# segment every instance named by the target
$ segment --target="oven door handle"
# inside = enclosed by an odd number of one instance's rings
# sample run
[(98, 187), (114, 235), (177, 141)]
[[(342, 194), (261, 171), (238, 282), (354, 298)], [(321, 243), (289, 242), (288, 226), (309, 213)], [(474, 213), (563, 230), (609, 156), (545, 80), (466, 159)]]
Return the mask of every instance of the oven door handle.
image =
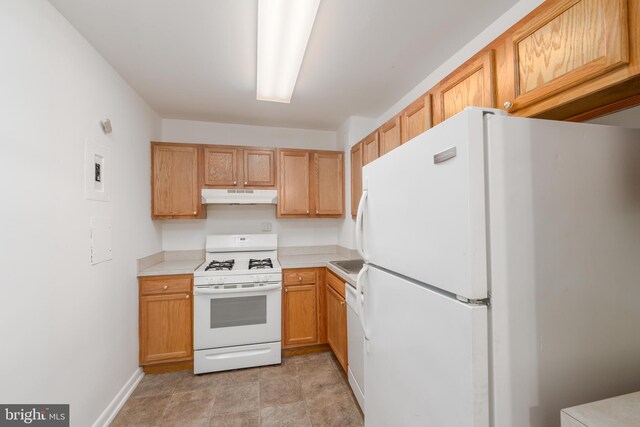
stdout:
[(281, 283), (271, 284), (272, 285), (250, 287), (242, 288), (220, 289), (204, 288), (194, 287), (194, 295), (208, 295), (241, 293), (254, 292), (261, 292), (279, 290), (282, 288)]

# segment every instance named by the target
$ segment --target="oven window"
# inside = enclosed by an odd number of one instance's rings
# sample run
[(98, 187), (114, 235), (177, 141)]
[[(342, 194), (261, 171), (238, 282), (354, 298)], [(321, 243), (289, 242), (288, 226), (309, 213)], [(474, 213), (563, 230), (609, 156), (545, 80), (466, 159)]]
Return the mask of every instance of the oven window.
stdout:
[(210, 299), (210, 325), (211, 329), (239, 326), (262, 324), (267, 324), (267, 295), (261, 295), (257, 296), (239, 297)]

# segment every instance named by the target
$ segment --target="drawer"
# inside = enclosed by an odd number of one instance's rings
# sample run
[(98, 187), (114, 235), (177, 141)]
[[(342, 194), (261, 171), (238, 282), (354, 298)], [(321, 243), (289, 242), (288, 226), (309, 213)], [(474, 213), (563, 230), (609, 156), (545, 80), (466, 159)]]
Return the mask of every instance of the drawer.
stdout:
[(283, 273), (283, 279), (284, 285), (309, 284), (313, 284), (317, 282), (317, 269), (297, 269), (295, 270), (285, 270)]
[(326, 278), (326, 282), (328, 286), (335, 290), (343, 298), (345, 298), (345, 281), (337, 276), (329, 270), (327, 270)]
[(182, 276), (183, 277), (175, 276), (177, 277), (166, 276), (164, 277), (140, 278), (140, 295), (151, 295), (175, 293), (191, 293), (191, 284), (192, 280), (190, 276), (186, 277)]

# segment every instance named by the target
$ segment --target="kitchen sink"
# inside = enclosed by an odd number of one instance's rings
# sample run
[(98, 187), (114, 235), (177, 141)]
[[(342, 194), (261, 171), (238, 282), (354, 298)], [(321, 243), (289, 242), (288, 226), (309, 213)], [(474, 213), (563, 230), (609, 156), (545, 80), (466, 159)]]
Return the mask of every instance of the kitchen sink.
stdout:
[(358, 274), (362, 268), (364, 263), (363, 259), (355, 259), (357, 260), (339, 261), (334, 261), (330, 262), (330, 263), (348, 274)]

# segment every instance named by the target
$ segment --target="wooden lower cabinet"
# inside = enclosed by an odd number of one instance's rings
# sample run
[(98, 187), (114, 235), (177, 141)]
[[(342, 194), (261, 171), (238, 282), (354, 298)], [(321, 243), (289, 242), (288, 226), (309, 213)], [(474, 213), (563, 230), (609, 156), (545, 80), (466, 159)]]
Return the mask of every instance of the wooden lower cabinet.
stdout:
[(288, 350), (328, 344), (346, 373), (348, 360), (347, 349), (347, 310), (345, 298), (345, 282), (333, 273), (324, 268), (305, 268), (301, 269), (283, 269), (283, 277), (282, 348)]
[(139, 364), (144, 367), (176, 362), (184, 368), (185, 362), (193, 361), (193, 314), (192, 291), (193, 275), (181, 275), (179, 276), (163, 276), (143, 277), (139, 278)]
[(326, 313), (324, 289), (324, 268), (305, 268), (301, 269), (283, 269), (282, 316), (282, 345), (285, 349), (326, 343)]
[[(345, 372), (347, 371), (348, 361), (347, 330), (347, 309), (344, 294), (344, 282), (330, 272), (327, 272), (326, 300), (327, 314), (327, 341)], [(342, 286), (342, 294), (338, 292)], [(337, 287), (333, 284), (337, 282)]]
[(308, 285), (303, 285), (285, 286), (284, 291), (284, 337), (283, 342), (284, 346), (290, 346), (304, 344), (316, 344), (318, 340), (318, 332), (317, 287), (315, 283)]

